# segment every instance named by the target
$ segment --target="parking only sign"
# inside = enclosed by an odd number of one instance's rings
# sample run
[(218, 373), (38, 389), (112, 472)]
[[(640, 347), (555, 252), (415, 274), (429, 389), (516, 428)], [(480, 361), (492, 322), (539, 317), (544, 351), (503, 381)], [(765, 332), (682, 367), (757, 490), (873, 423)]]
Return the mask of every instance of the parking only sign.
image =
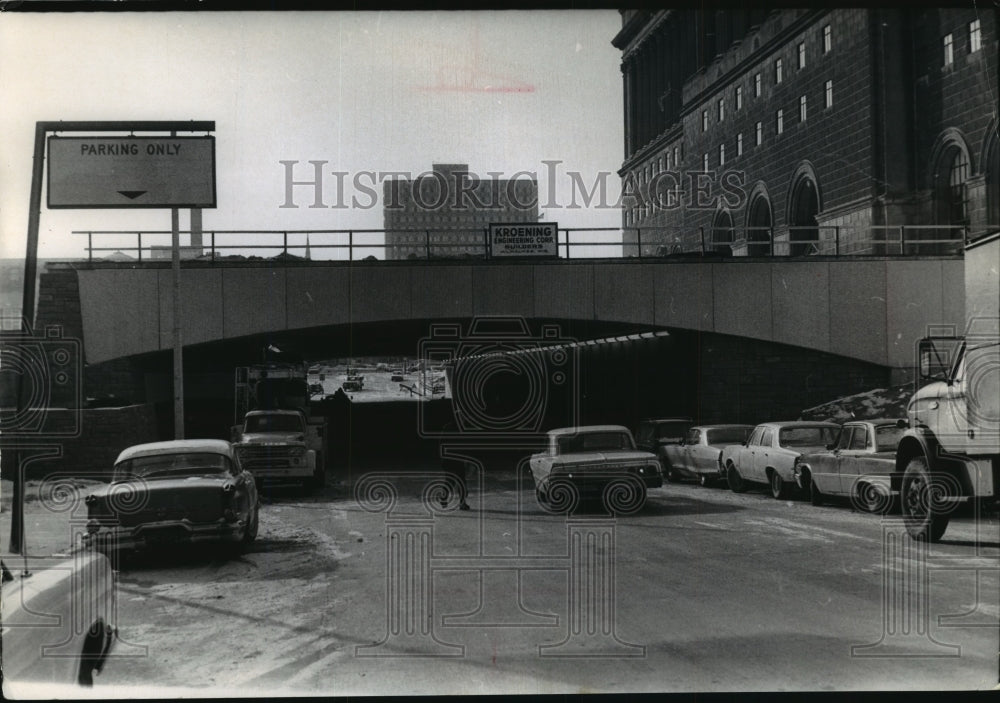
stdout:
[(490, 257), (494, 258), (507, 257), (529, 257), (536, 258), (557, 256), (558, 228), (557, 223), (491, 223), (489, 227)]
[(48, 207), (53, 209), (128, 208), (212, 208), (216, 206), (215, 171), (215, 138), (211, 136), (181, 137), (53, 137), (48, 138), (48, 154), (49, 160), (47, 198)]

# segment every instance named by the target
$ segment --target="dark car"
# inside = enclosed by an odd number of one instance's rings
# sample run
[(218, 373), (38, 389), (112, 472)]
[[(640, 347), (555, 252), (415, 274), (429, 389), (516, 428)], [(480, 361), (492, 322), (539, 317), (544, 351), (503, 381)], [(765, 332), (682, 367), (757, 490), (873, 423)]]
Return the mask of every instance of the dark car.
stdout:
[(88, 496), (88, 541), (104, 550), (148, 547), (166, 544), (211, 541), (240, 546), (253, 541), (257, 535), (259, 518), (259, 498), (253, 475), (243, 469), (230, 443), (222, 440), (179, 440), (138, 445), (125, 449), (116, 460), (111, 483)]
[(685, 437), (688, 431), (694, 424), (690, 418), (653, 418), (641, 420), (635, 432), (635, 442), (638, 449), (655, 454), (659, 460), (662, 473), (666, 476), (669, 465), (664, 456), (664, 448), (669, 445), (679, 445)]
[(902, 419), (877, 419), (873, 420), (847, 422), (842, 427), (836, 441), (825, 450), (800, 456), (793, 467), (793, 473), (797, 484), (809, 494), (814, 505), (819, 505), (833, 496), (848, 497), (857, 507), (870, 512), (887, 513), (898, 503), (898, 492), (892, 489), (890, 478), (895, 469), (895, 457), (898, 444), (908, 426), (907, 421)]

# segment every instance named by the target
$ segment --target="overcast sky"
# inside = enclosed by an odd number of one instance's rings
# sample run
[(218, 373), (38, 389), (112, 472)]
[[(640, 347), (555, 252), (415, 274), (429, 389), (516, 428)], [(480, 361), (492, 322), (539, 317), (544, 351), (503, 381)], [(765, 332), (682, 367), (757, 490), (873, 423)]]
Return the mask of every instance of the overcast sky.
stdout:
[[(572, 208), (572, 172), (579, 172), (588, 190), (606, 172), (609, 204), (615, 204), (621, 187), (616, 172), (622, 161), (622, 87), (619, 52), (609, 43), (621, 25), (617, 11), (408, 13), (4, 13), (0, 18), (0, 150), (0, 258), (24, 256), (34, 123), (43, 120), (215, 120), (218, 208), (204, 211), (205, 229), (382, 228), (382, 205), (352, 189), (351, 182), (359, 172), (408, 171), (417, 176), (436, 162), (468, 163), (472, 172), (537, 173), (544, 219), (565, 226), (619, 226), (620, 212), (612, 208)], [(69, 232), (88, 229), (170, 229), (169, 210), (46, 210), (43, 203), (39, 254), (43, 257), (82, 256), (84, 243)], [(328, 161), (325, 170), (347, 172), (345, 199), (357, 194), (361, 207), (313, 209), (311, 189), (299, 187), (294, 190), (295, 208), (285, 208), (285, 160), (299, 161), (296, 180), (312, 178), (311, 159)], [(338, 201), (333, 176), (324, 181), (324, 205)]]

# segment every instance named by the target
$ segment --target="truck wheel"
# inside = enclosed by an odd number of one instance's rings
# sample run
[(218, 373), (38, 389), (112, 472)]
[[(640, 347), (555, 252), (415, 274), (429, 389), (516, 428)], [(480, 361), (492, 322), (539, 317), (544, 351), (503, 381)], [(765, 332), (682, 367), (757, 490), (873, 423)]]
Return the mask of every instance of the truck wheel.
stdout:
[(911, 459), (904, 472), (901, 487), (901, 504), (904, 520), (908, 534), (915, 539), (924, 539), (930, 542), (936, 542), (943, 536), (949, 521), (949, 516), (935, 512), (934, 503), (945, 494), (944, 488), (928, 469), (925, 457), (918, 456)]

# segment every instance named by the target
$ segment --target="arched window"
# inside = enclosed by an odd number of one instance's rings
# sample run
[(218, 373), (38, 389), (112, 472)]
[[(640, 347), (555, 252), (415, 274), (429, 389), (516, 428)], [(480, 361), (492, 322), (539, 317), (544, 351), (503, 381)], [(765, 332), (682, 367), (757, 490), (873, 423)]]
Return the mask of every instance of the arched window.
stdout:
[(728, 210), (720, 210), (716, 215), (712, 230), (712, 234), (710, 250), (716, 253), (728, 256), (732, 254), (732, 244), (734, 240), (734, 228), (732, 216)]
[(810, 177), (804, 177), (799, 180), (792, 193), (792, 202), (790, 212), (790, 242), (789, 253), (794, 256), (819, 252), (819, 231), (817, 219), (819, 208), (819, 201), (816, 185)]
[(773, 224), (771, 206), (767, 196), (763, 194), (757, 194), (751, 201), (748, 209), (746, 230), (747, 252), (748, 256), (765, 256), (770, 253)]
[(939, 223), (955, 226), (964, 226), (968, 224), (968, 214), (969, 208), (967, 183), (969, 176), (969, 162), (968, 157), (964, 150), (957, 148), (947, 150), (945, 157), (945, 167), (939, 179), (940, 188), (939, 207)]

